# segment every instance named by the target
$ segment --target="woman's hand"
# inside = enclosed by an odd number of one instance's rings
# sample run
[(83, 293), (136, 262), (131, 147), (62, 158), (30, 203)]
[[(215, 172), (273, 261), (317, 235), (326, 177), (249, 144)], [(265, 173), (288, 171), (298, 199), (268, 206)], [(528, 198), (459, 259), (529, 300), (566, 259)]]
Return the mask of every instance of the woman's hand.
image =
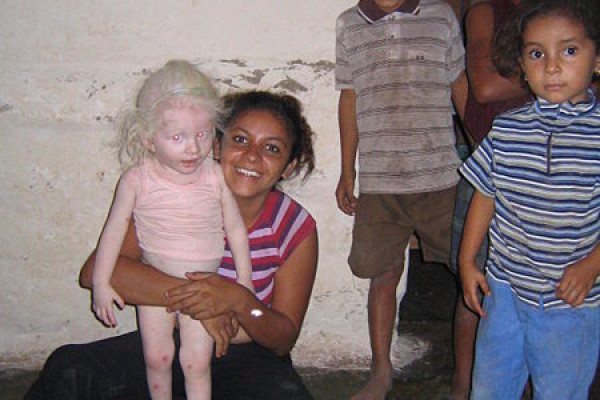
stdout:
[(221, 315), (213, 318), (202, 320), (201, 323), (209, 334), (215, 341), (215, 355), (218, 359), (226, 354), (232, 338), (236, 335), (240, 325), (229, 315)]
[(244, 302), (245, 296), (254, 296), (251, 292), (242, 286), (236, 283), (230, 282), (213, 273), (192, 272), (186, 274), (186, 278), (191, 281), (169, 290), (164, 294), (167, 299), (167, 307), (168, 311), (178, 311), (191, 317), (198, 320), (204, 320), (223, 315), (229, 315), (234, 312), (238, 311), (238, 307)]

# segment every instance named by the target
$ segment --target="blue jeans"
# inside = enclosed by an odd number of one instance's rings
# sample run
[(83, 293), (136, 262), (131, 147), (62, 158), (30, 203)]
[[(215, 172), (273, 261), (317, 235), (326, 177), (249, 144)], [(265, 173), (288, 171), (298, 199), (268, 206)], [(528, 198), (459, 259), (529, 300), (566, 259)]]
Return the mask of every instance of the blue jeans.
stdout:
[[(107, 339), (85, 344), (63, 346), (54, 351), (48, 359), (38, 379), (23, 400), (143, 400), (150, 399), (147, 386), (140, 333), (137, 331)], [(255, 343), (230, 345), (227, 356), (212, 361), (212, 400), (233, 400), (265, 399), (272, 400), (314, 400), (292, 365), (289, 355), (280, 357)], [(173, 398), (184, 398), (184, 377), (177, 357), (173, 363)], [(179, 348), (178, 335), (175, 335), (177, 348)]]
[(487, 280), (492, 294), (484, 299), (484, 308), (488, 316), (481, 318), (477, 338), (475, 361), (473, 372), (472, 400), (520, 400), (526, 380), (531, 375), (535, 400), (584, 400), (588, 398), (588, 392), (595, 375), (600, 347), (600, 308), (574, 308), (545, 310), (541, 307), (533, 307), (518, 299), (512, 291), (509, 284), (498, 281), (488, 276)]

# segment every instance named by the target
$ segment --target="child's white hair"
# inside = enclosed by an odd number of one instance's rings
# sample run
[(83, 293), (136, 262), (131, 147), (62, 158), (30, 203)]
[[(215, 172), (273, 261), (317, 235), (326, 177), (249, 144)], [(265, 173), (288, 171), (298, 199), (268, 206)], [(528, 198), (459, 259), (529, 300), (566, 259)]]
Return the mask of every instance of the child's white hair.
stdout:
[(147, 155), (148, 151), (144, 143), (152, 139), (162, 120), (162, 115), (166, 108), (182, 105), (198, 105), (206, 108), (213, 116), (214, 121), (221, 110), (221, 102), (218, 92), (211, 79), (188, 61), (180, 60), (171, 60), (158, 70), (150, 74), (143, 83), (136, 98), (135, 107), (124, 114), (121, 121), (118, 140), (119, 154), (119, 160), (123, 169), (140, 163)]

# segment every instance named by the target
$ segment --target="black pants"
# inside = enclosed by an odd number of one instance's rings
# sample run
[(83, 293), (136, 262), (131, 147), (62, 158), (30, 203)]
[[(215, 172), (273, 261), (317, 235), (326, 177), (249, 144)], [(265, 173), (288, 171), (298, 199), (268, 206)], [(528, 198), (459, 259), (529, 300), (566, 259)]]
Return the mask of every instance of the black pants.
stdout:
[[(62, 346), (54, 351), (47, 360), (39, 377), (23, 400), (137, 400), (150, 399), (146, 379), (141, 339), (139, 331), (86, 344)], [(270, 400), (314, 400), (293, 367), (289, 355), (281, 357), (258, 345), (251, 343), (230, 346), (227, 355), (219, 359), (213, 358), (211, 367), (212, 381), (212, 400), (248, 400), (253, 399)], [(184, 398), (184, 379), (177, 355), (173, 363), (173, 398)], [(178, 353), (179, 343), (176, 339)]]

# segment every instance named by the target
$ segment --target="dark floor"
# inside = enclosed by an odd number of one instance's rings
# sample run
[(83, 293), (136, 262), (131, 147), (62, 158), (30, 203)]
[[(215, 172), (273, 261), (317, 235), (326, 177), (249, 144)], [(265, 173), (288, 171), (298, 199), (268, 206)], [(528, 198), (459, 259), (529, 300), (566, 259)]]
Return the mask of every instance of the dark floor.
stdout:
[[(422, 263), (418, 252), (413, 250), (411, 257), (411, 266), (408, 279), (408, 290), (400, 309), (400, 335), (407, 334), (413, 335), (431, 344), (431, 350), (422, 358), (398, 371), (392, 390), (388, 396), (387, 400), (435, 400), (449, 391), (452, 366), (451, 337), (452, 333), (451, 320), (456, 293), (456, 289), (452, 275), (442, 265), (426, 264)], [(300, 371), (316, 400), (347, 400), (365, 384), (368, 376), (366, 372), (354, 371), (308, 370)], [(31, 383), (37, 375), (37, 371), (30, 371), (18, 369), (0, 369), (0, 400), (20, 400)], [(589, 400), (600, 400), (600, 374), (598, 374), (590, 393)]]

